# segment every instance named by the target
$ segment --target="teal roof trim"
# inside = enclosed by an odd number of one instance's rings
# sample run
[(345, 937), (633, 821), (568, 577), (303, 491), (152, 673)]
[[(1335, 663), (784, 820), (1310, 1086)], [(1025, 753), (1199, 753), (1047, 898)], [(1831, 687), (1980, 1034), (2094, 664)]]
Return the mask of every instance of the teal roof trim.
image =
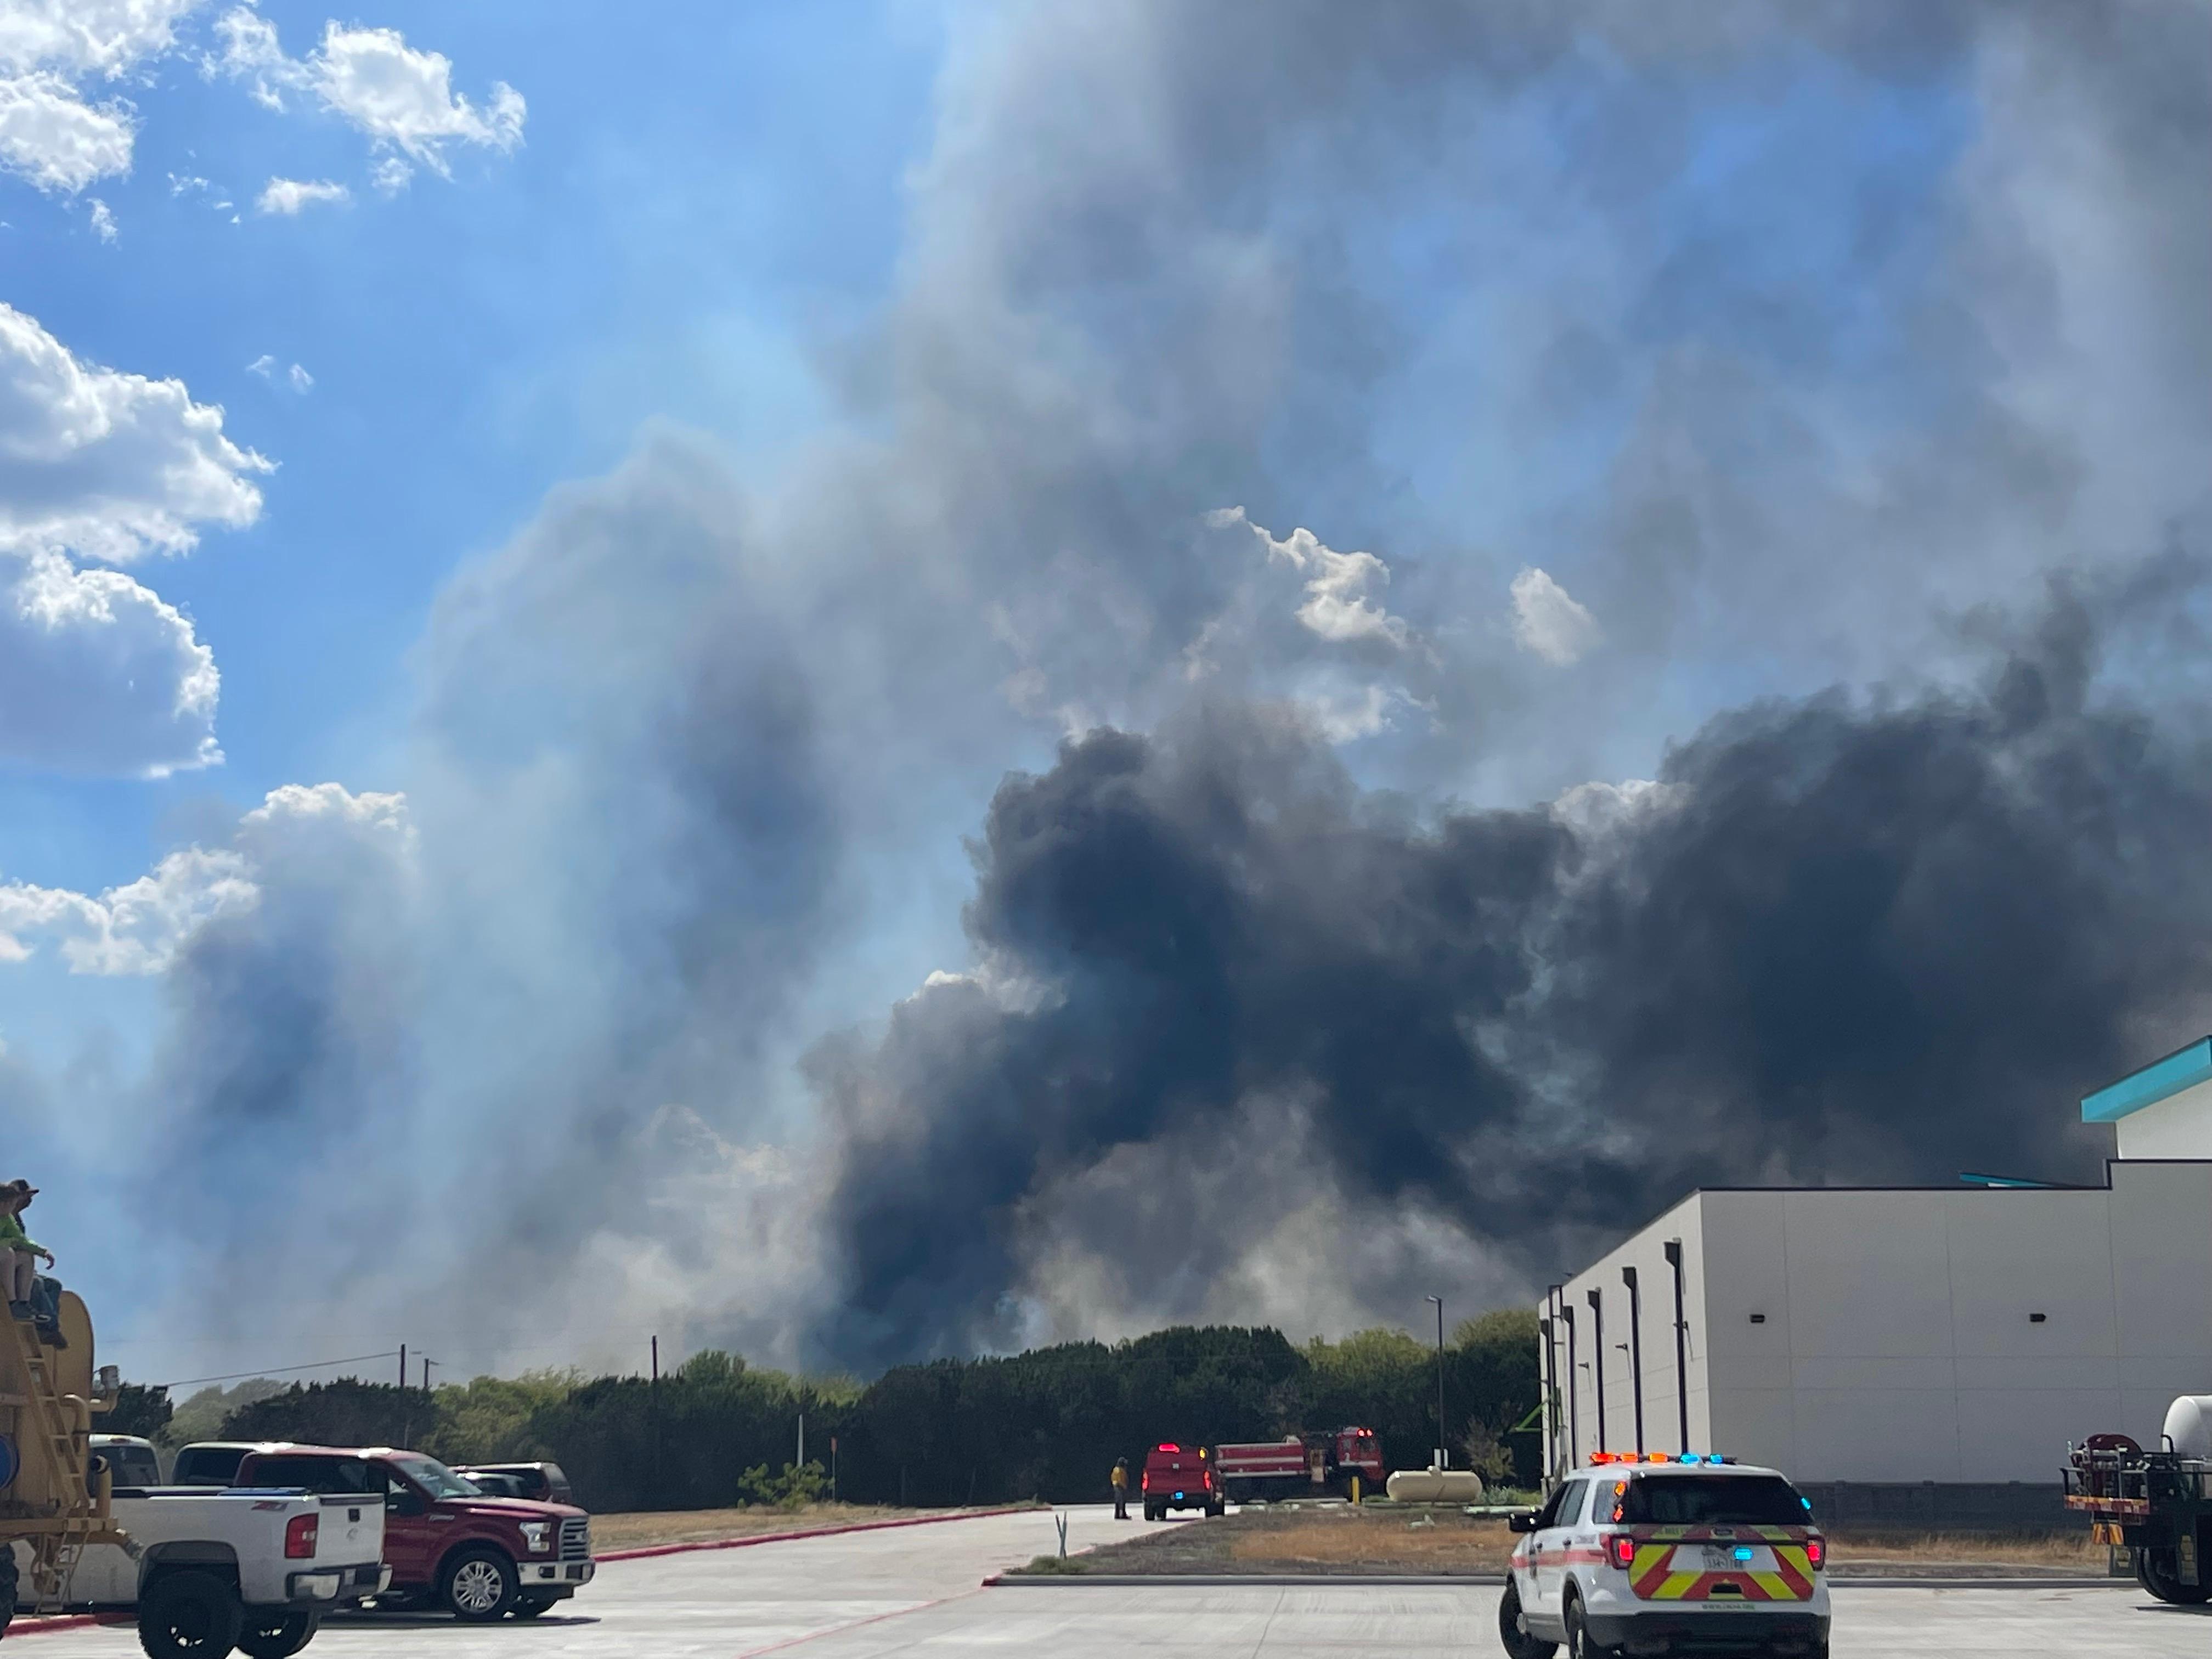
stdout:
[(2085, 1097), (2080, 1102), (2084, 1122), (2112, 1122), (2212, 1079), (2212, 1037), (2206, 1037)]

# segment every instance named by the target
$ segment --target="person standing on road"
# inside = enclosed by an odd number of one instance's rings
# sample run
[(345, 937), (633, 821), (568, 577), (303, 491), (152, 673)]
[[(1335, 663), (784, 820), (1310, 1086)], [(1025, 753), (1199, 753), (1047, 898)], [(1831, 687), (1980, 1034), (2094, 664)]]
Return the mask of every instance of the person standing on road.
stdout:
[(1129, 1481), (1128, 1462), (1125, 1457), (1116, 1461), (1109, 1477), (1115, 1507), (1115, 1519), (1127, 1520), (1127, 1498)]

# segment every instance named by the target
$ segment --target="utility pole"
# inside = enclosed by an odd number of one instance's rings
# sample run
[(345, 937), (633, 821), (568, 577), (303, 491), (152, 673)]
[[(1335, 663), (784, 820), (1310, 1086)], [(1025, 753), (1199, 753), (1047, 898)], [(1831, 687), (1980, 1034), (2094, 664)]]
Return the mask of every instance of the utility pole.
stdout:
[(1679, 1238), (1665, 1241), (1663, 1247), (1665, 1259), (1672, 1269), (1674, 1306), (1674, 1335), (1680, 1421), (1680, 1450), (1686, 1455), (1690, 1449), (1689, 1423), (1687, 1407), (1686, 1342), (1686, 1325), (1684, 1312), (1683, 1242)]
[(661, 1421), (659, 1398), (660, 1381), (657, 1334), (651, 1337), (651, 1382), (649, 1387), (649, 1415), (652, 1444), (651, 1481), (653, 1504), (659, 1504), (664, 1501)]
[(436, 1362), (429, 1357), (424, 1355), (422, 1359), (422, 1388), (426, 1394), (429, 1392), (431, 1386), (430, 1376), (431, 1368)]
[(407, 1384), (408, 1378), (407, 1346), (404, 1342), (400, 1346), (398, 1352), (398, 1386), (404, 1390)]
[(1449, 1467), (1449, 1451), (1445, 1412), (1445, 1358), (1443, 1324), (1443, 1302), (1440, 1297), (1432, 1295), (1424, 1298), (1435, 1304), (1437, 1312), (1437, 1468), (1441, 1470)]
[(1638, 1270), (1634, 1266), (1625, 1266), (1622, 1270), (1623, 1279), (1630, 1297), (1632, 1328), (1631, 1351), (1632, 1382), (1634, 1399), (1634, 1424), (1637, 1452), (1640, 1455), (1645, 1451), (1643, 1389), (1640, 1350), (1640, 1295)]
[(805, 1466), (805, 1416), (803, 1411), (798, 1416), (797, 1460), (794, 1468), (802, 1470)]

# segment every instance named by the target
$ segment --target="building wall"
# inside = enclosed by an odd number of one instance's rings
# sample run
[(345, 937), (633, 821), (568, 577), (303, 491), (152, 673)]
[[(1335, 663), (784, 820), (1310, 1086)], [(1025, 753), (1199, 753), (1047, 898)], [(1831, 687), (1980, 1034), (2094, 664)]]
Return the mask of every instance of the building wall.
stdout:
[[(1808, 1482), (2055, 1483), (2068, 1442), (2110, 1428), (2154, 1444), (2167, 1403), (2176, 1394), (2212, 1390), (2212, 1162), (2125, 1161), (2111, 1164), (2108, 1190), (1844, 1189), (1701, 1192), (1649, 1226), (1566, 1286), (1582, 1324), (1590, 1286), (1605, 1295), (1608, 1345), (1627, 1336), (1620, 1266), (1634, 1261), (1644, 1276), (1644, 1370), (1647, 1438), (1654, 1449), (1677, 1449), (1670, 1288), (1660, 1247), (1669, 1236), (1685, 1240), (1693, 1448), (1774, 1465)], [(1607, 1346), (1608, 1447), (1630, 1446), (1628, 1356)], [(1584, 1372), (1577, 1393), (1583, 1452), (1597, 1448), (1594, 1380)]]
[(2148, 1106), (2135, 1109), (2114, 1121), (2119, 1157), (2131, 1159), (2212, 1159), (2212, 1080), (2208, 1080)]
[[(1650, 1449), (1680, 1450), (1682, 1408), (1676, 1380), (1673, 1272), (1664, 1258), (1664, 1242), (1679, 1237), (1684, 1243), (1684, 1316), (1687, 1329), (1687, 1408), (1692, 1448), (1705, 1450), (1710, 1444), (1706, 1373), (1703, 1358), (1705, 1321), (1702, 1235), (1705, 1194), (1694, 1194), (1588, 1269), (1570, 1285), (1580, 1359), (1569, 1411), (1565, 1338), (1555, 1334), (1560, 1375), (1560, 1418), (1556, 1437), (1547, 1433), (1546, 1443), (1567, 1455), (1570, 1427), (1579, 1429), (1576, 1456), (1596, 1449), (1636, 1449), (1632, 1350), (1614, 1345), (1631, 1343), (1630, 1299), (1620, 1269), (1633, 1265), (1639, 1273), (1644, 1445)], [(1606, 1415), (1601, 1437), (1595, 1364), (1592, 1360), (1593, 1319), (1585, 1295), (1593, 1287), (1601, 1294), (1605, 1328), (1604, 1376)], [(1540, 1317), (1550, 1316), (1540, 1304)]]

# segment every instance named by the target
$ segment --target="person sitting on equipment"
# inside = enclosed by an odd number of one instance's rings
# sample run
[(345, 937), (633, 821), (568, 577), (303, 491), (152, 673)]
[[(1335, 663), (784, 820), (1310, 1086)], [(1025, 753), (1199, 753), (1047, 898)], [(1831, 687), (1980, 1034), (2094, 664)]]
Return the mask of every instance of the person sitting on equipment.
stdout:
[(35, 1258), (42, 1257), (51, 1268), (56, 1260), (52, 1251), (27, 1237), (19, 1218), (40, 1190), (20, 1178), (0, 1188), (0, 1285), (5, 1285), (11, 1317), (36, 1320), (40, 1335), (56, 1346), (67, 1346), (58, 1329), (56, 1300), (51, 1281), (42, 1284), (35, 1273)]

